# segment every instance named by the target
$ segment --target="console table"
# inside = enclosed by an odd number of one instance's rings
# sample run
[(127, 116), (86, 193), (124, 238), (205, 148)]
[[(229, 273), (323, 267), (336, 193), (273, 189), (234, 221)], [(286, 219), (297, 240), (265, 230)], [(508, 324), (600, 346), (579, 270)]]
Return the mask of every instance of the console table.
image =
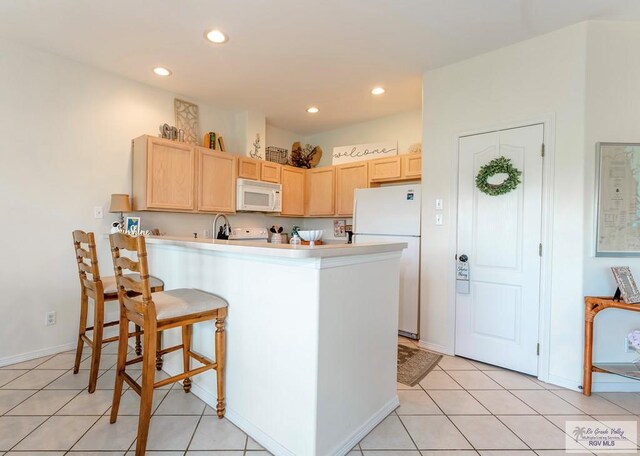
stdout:
[(640, 304), (628, 304), (621, 301), (617, 301), (610, 297), (585, 297), (585, 329), (584, 352), (584, 366), (583, 393), (586, 397), (591, 395), (592, 381), (592, 372), (609, 373), (619, 375), (629, 378), (640, 380), (640, 368), (636, 365), (632, 363), (598, 363), (594, 365), (592, 361), (593, 351), (593, 324), (595, 317), (599, 312), (608, 308), (612, 308), (637, 312), (640, 312)]

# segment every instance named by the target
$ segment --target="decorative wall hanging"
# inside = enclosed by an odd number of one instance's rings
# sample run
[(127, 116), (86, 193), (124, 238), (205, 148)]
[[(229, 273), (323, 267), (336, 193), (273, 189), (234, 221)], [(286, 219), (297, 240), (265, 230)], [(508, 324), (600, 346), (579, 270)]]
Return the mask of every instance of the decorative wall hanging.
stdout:
[(176, 98), (174, 101), (174, 108), (177, 128), (184, 131), (184, 142), (195, 145), (199, 145), (199, 114), (198, 105), (182, 100)]
[(253, 150), (249, 151), (249, 155), (251, 158), (263, 160), (264, 158), (262, 155), (261, 151), (261, 147), (260, 134), (258, 133), (257, 132), (255, 141), (253, 143)]
[(640, 256), (640, 143), (597, 143), (597, 202), (596, 209), (597, 217), (596, 256), (607, 257), (621, 257)]
[(332, 164), (339, 164), (357, 161), (381, 158), (389, 156), (396, 156), (398, 153), (397, 141), (395, 142), (375, 143), (355, 145), (335, 147), (333, 149)]
[[(513, 166), (511, 160), (503, 156), (501, 156), (482, 166), (479, 171), (476, 177), (476, 185), (479, 190), (484, 193), (491, 196), (499, 196), (510, 192), (516, 189), (521, 182), (520, 176), (522, 175), (522, 172)], [(507, 178), (500, 184), (492, 184), (488, 182), (488, 179), (497, 174), (507, 174)]]

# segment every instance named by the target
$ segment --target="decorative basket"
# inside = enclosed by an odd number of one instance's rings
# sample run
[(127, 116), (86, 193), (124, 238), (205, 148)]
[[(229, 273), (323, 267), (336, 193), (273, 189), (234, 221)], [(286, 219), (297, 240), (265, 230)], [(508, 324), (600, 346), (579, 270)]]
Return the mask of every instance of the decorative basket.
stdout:
[(272, 162), (280, 164), (288, 164), (288, 153), (289, 153), (288, 149), (280, 148), (272, 146), (266, 147), (266, 160)]

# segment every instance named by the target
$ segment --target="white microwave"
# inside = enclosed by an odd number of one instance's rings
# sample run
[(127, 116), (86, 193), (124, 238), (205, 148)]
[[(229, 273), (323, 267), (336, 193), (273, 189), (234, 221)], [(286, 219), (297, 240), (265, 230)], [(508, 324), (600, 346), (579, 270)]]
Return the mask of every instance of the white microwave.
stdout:
[(237, 179), (237, 199), (236, 210), (241, 211), (268, 212), (281, 212), (282, 206), (281, 191), (282, 193), (281, 184), (263, 182), (245, 179)]

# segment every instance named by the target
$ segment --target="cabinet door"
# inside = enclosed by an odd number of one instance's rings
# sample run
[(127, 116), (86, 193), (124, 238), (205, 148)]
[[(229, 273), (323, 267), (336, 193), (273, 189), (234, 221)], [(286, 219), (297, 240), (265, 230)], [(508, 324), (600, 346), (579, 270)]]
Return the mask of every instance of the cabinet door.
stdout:
[(368, 173), (367, 162), (355, 162), (336, 166), (335, 170), (336, 176), (336, 215), (343, 216), (351, 216), (353, 212), (354, 192), (356, 188), (368, 188)]
[(148, 138), (147, 149), (147, 207), (154, 209), (194, 210), (194, 198), (195, 152), (193, 146), (186, 144), (154, 138)]
[(247, 179), (256, 180), (260, 180), (261, 170), (261, 165), (262, 161), (243, 157), (238, 158), (238, 177)]
[(282, 198), (282, 208), (281, 215), (300, 216), (304, 216), (305, 203), (304, 195), (305, 193), (305, 172), (303, 169), (286, 166), (283, 166), (281, 170)]
[(335, 170), (333, 166), (325, 167), (308, 170), (306, 178), (306, 215), (313, 216), (334, 215), (335, 211), (334, 197), (335, 193)]
[(265, 161), (261, 163), (261, 180), (267, 182), (280, 183), (281, 178), (280, 176), (281, 172), (281, 165), (271, 162)]
[(421, 176), (421, 167), (422, 167), (420, 154), (406, 154), (401, 156), (402, 158), (402, 177), (406, 179), (419, 179)]
[(225, 212), (235, 212), (236, 176), (236, 157), (226, 153), (217, 152), (203, 148), (197, 148), (198, 160), (198, 211)]
[(401, 164), (400, 157), (394, 157), (390, 158), (385, 158), (373, 160), (370, 161), (369, 165), (370, 181), (380, 181), (397, 180), (401, 179)]

